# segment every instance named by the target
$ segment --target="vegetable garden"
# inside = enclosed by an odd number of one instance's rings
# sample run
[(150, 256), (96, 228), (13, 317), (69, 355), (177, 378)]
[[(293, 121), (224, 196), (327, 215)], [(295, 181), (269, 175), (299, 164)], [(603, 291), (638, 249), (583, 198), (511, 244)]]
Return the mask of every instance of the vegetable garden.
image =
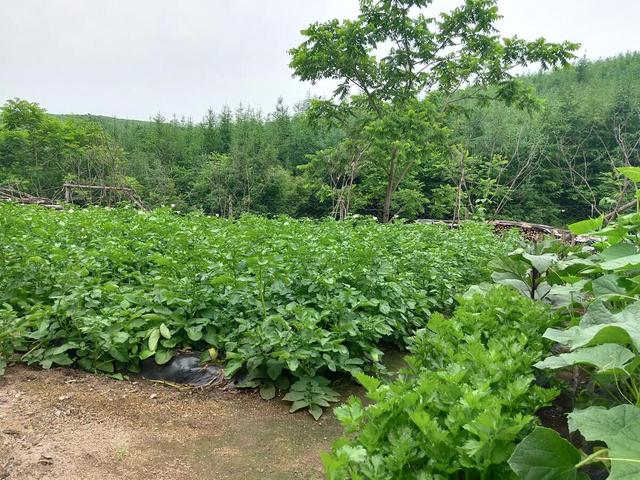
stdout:
[[(333, 454), (324, 456), (329, 478), (408, 479), (418, 478), (563, 480), (568, 479), (640, 479), (640, 322), (638, 314), (640, 305), (639, 248), (640, 210), (603, 227), (603, 217), (582, 221), (570, 226), (574, 234), (592, 234), (596, 242), (588, 246), (569, 246), (552, 239), (517, 249), (490, 262), (492, 281), (472, 287), (450, 319), (434, 313), (427, 327), (414, 335), (410, 347), (409, 368), (392, 384), (384, 384), (371, 377), (358, 376), (375, 405), (366, 407), (355, 397), (335, 411), (349, 435), (335, 443)], [(534, 416), (553, 403), (562, 413), (546, 427)], [(633, 181), (640, 180), (639, 169), (619, 169)]]
[[(13, 361), (49, 367), (72, 366), (118, 378), (137, 373), (146, 358), (163, 365), (182, 351), (202, 352), (201, 362), (221, 364), (239, 386), (256, 389), (264, 399), (281, 398), (291, 403), (291, 412), (306, 409), (316, 419), (340, 397), (333, 387), (338, 378), (352, 378), (366, 388), (368, 401), (353, 397), (333, 410), (346, 432), (322, 458), (329, 479), (534, 479), (640, 478), (640, 329), (638, 322), (640, 213), (629, 214), (604, 227), (602, 217), (571, 225), (573, 232), (594, 235), (595, 244), (571, 246), (553, 239), (527, 245), (511, 234), (499, 238), (485, 224), (469, 222), (456, 229), (435, 225), (397, 223), (385, 225), (364, 218), (317, 221), (245, 216), (233, 221), (197, 214), (179, 215), (167, 208), (145, 213), (129, 208), (55, 211), (6, 203), (0, 206), (0, 371)], [(408, 349), (407, 366), (391, 381), (381, 360), (387, 348)], [(549, 406), (561, 410), (559, 427), (542, 414)]]
[(197, 214), (179, 216), (167, 209), (147, 213), (128, 208), (112, 210), (96, 208), (58, 212), (3, 203), (0, 207), (0, 366), (16, 360), (48, 368), (54, 365), (70, 365), (119, 377), (139, 370), (141, 360), (152, 357), (160, 364), (167, 363), (178, 350), (204, 351), (202, 360), (223, 362), (228, 378), (239, 374), (242, 386), (257, 387), (266, 400), (284, 392), (293, 410), (307, 408), (316, 419), (338, 397), (329, 382), (337, 376), (384, 372), (381, 346), (403, 347), (413, 331), (425, 326), (432, 312), (452, 310), (455, 292), (462, 292), (468, 284), (488, 277), (487, 261), (498, 251), (507, 252), (513, 242), (497, 239), (486, 226), (472, 224), (453, 232), (444, 227), (412, 224), (380, 225), (367, 218), (345, 222), (280, 219), (245, 216), (236, 222)]

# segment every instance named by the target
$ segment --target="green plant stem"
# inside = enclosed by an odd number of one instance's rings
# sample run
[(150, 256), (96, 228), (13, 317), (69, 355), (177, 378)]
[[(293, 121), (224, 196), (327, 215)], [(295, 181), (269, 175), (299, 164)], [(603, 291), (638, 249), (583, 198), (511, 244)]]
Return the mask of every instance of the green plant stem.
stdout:
[(21, 359), (23, 359), (23, 360), (32, 352), (41, 346), (43, 342), (41, 341), (39, 342), (38, 342), (29, 350), (25, 353), (21, 355)]
[(634, 397), (636, 406), (640, 406), (640, 390), (633, 376), (631, 375), (628, 382), (629, 384)]
[(613, 457), (599, 456), (608, 451), (608, 449), (602, 449), (604, 450), (599, 450), (590, 455), (585, 458), (580, 462), (576, 464), (574, 468), (578, 469), (588, 464), (596, 462), (614, 461), (630, 463), (640, 464), (640, 459), (633, 459)]
[(607, 450), (609, 449), (603, 449), (597, 451), (586, 457), (581, 461), (577, 464), (575, 466), (576, 470), (587, 464), (592, 463), (595, 461), (601, 461), (602, 459), (598, 457), (604, 453), (609, 451)]

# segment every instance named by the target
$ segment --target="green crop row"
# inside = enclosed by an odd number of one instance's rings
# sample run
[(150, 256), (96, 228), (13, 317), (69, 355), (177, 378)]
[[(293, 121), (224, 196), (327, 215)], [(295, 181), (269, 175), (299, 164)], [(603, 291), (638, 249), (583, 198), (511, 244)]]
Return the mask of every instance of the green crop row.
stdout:
[(240, 371), (246, 386), (259, 387), (263, 397), (270, 398), (285, 390), (294, 410), (307, 407), (316, 418), (335, 396), (326, 378), (338, 373), (380, 372), (383, 343), (402, 347), (415, 330), (424, 326), (434, 311), (451, 311), (456, 293), (488, 277), (488, 259), (511, 250), (513, 242), (496, 237), (486, 226), (471, 223), (453, 231), (443, 226), (412, 224), (381, 225), (367, 218), (342, 222), (246, 216), (234, 221), (196, 214), (180, 216), (167, 209), (145, 212), (128, 208), (112, 209), (92, 208), (61, 212), (6, 203), (0, 204), (0, 368), (9, 361), (22, 361), (43, 366), (70, 365), (116, 375), (139, 371), (141, 360), (152, 357), (160, 364), (168, 362), (178, 350), (193, 350), (218, 355), (230, 377)]
[(418, 331), (411, 343), (411, 355), (406, 358), (409, 366), (394, 383), (386, 384), (371, 377), (357, 376), (367, 389), (372, 404), (365, 406), (353, 396), (348, 403), (334, 410), (345, 427), (347, 436), (335, 442), (332, 454), (323, 456), (329, 480), (357, 479), (432, 480), (505, 480), (515, 478), (507, 463), (519, 439), (536, 425), (535, 412), (552, 401), (559, 391), (535, 385), (533, 365), (541, 359), (546, 349), (541, 333), (558, 321), (545, 305), (533, 303), (507, 287), (495, 287), (482, 296), (477, 294), (464, 301), (450, 319), (436, 313), (426, 328)]

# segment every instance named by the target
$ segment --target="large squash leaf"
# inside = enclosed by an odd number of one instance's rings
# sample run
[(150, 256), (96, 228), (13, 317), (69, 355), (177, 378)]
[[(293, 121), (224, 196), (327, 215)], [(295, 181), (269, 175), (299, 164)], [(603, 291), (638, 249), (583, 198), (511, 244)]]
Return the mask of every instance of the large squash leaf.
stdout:
[(544, 332), (544, 337), (569, 346), (572, 350), (580, 347), (611, 343), (624, 344), (633, 344), (635, 348), (640, 350), (640, 310), (640, 302), (633, 303), (619, 313), (612, 313), (606, 308), (603, 302), (598, 300), (591, 304), (588, 310), (583, 317), (579, 325), (566, 330), (548, 329)]
[(625, 167), (617, 167), (616, 170), (621, 174), (630, 180), (634, 183), (640, 183), (640, 167), (629, 166)]
[(610, 271), (617, 271), (621, 270), (634, 269), (640, 266), (640, 254), (633, 254), (625, 256), (616, 258), (602, 262), (600, 266), (603, 270)]
[(618, 344), (604, 344), (592, 347), (582, 348), (572, 352), (562, 354), (548, 358), (535, 364), (535, 367), (541, 369), (557, 369), (579, 364), (588, 365), (596, 367), (598, 373), (615, 372), (625, 372), (625, 368), (631, 360), (635, 358), (635, 354), (628, 349)]
[(604, 220), (604, 216), (602, 215), (596, 218), (583, 220), (569, 225), (569, 230), (575, 235), (579, 235), (588, 233), (592, 232), (601, 228)]
[(640, 408), (632, 405), (621, 405), (608, 409), (594, 406), (583, 410), (578, 410), (569, 414), (569, 427), (571, 431), (579, 430), (587, 441), (604, 441), (609, 449), (607, 455), (611, 463), (611, 473), (607, 480), (631, 480), (640, 478)]
[(542, 427), (538, 427), (517, 446), (508, 463), (521, 480), (577, 480), (589, 479), (586, 475), (579, 473), (575, 467), (581, 461), (581, 454), (571, 443), (564, 439), (554, 430)]

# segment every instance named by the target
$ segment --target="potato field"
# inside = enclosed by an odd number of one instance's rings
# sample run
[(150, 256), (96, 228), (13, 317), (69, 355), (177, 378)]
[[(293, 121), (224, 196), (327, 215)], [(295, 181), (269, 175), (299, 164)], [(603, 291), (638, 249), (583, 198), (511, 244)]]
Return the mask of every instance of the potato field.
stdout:
[(59, 212), (35, 207), (0, 204), (0, 350), (2, 365), (15, 360), (48, 368), (58, 365), (72, 366), (121, 378), (140, 369), (140, 361), (153, 357), (158, 364), (166, 364), (179, 351), (202, 351), (202, 360), (221, 363), (228, 378), (238, 375), (244, 387), (257, 387), (265, 400), (284, 393), (293, 410), (306, 409), (316, 418), (338, 398), (329, 383), (338, 376), (385, 372), (381, 361), (384, 348), (404, 349), (415, 330), (425, 327), (433, 312), (451, 312), (457, 296), (471, 284), (488, 278), (488, 261), (498, 252), (506, 253), (515, 243), (495, 237), (488, 227), (473, 223), (454, 231), (442, 226), (412, 224), (382, 225), (368, 218), (345, 222), (300, 220), (246, 216), (234, 221), (194, 214), (180, 216), (167, 209), (148, 212), (127, 208), (113, 210), (97, 208)]

